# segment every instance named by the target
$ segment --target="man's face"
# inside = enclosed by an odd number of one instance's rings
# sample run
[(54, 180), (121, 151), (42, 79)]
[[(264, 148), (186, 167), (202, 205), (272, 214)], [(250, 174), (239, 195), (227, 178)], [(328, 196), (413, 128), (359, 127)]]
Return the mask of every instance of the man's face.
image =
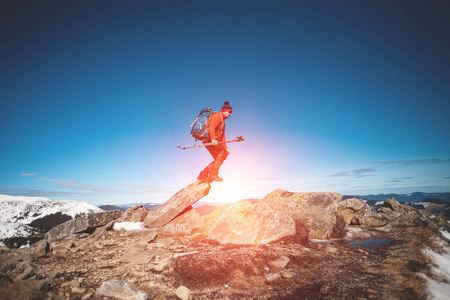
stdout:
[(225, 111), (224, 114), (224, 118), (226, 119), (230, 117), (232, 113), (231, 111)]

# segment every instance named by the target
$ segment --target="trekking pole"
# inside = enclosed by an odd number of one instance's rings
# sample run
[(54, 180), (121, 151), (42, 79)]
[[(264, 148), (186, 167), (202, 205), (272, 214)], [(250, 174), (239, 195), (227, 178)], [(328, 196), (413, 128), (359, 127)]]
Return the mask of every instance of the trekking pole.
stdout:
[[(214, 144), (212, 143), (205, 143), (201, 144), (197, 144), (182, 146), (177, 146), (178, 149), (179, 147), (182, 151), (183, 150), (194, 148), (198, 148), (201, 147), (210, 146)], [(226, 141), (222, 142), (218, 142), (217, 144), (222, 144), (234, 142), (240, 142), (246, 140), (241, 137), (243, 136), (239, 136), (238, 138), (237, 136), (235, 140)]]

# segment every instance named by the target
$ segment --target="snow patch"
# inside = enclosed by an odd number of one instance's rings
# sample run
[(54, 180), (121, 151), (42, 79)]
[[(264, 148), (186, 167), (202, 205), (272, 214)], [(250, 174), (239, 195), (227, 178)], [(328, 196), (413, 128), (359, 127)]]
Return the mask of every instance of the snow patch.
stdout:
[(146, 228), (143, 226), (144, 222), (116, 222), (113, 227), (113, 230), (119, 230), (123, 229), (127, 231), (138, 232), (150, 231), (153, 229)]
[(438, 300), (450, 299), (450, 248), (449, 244), (450, 238), (450, 233), (445, 231), (441, 231), (442, 235), (449, 241), (439, 240), (438, 242), (442, 245), (443, 251), (442, 253), (438, 253), (430, 249), (423, 250), (425, 254), (427, 254), (433, 262), (432, 268), (433, 278), (425, 276), (428, 282), (428, 288), (430, 296), (429, 299)]
[(19, 247), (19, 249), (23, 249), (31, 247), (30, 246), (29, 242), (25, 245), (23, 245)]
[(319, 239), (309, 239), (310, 242), (317, 243), (321, 243), (328, 244), (333, 242), (333, 240), (329, 239), (331, 240)]
[(364, 232), (368, 230), (366, 230), (361, 228), (355, 227), (349, 227), (347, 231), (347, 235), (346, 236), (347, 238), (351, 238), (356, 235), (359, 235)]

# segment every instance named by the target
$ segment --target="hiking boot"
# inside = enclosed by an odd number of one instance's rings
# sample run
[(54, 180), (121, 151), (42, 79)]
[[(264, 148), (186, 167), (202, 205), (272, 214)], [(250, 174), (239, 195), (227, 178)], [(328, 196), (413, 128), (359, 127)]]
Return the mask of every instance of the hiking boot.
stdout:
[(209, 178), (210, 181), (216, 181), (220, 182), (223, 181), (223, 178), (222, 178), (217, 175), (211, 175)]
[(197, 178), (197, 180), (201, 181), (202, 182), (207, 182), (211, 181), (209, 177), (210, 177), (209, 173), (202, 171)]

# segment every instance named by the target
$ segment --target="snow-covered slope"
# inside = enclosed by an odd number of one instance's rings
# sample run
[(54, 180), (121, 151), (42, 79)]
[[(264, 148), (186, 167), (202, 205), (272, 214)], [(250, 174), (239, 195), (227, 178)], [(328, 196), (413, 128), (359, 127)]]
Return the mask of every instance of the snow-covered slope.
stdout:
[(45, 217), (55, 220), (55, 214), (57, 214), (60, 219), (62, 215), (66, 215), (66, 220), (74, 217), (80, 214), (87, 213), (93, 213), (102, 212), (103, 210), (93, 205), (83, 202), (68, 200), (59, 201), (41, 197), (19, 197), (0, 194), (0, 241), (0, 245), (4, 245), (1, 241), (5, 241), (5, 239), (28, 237), (32, 235), (36, 235), (37, 231), (35, 228), (28, 226), (32, 222)]
[(22, 237), (26, 237), (33, 233), (35, 230), (31, 227), (26, 225), (15, 223), (8, 223), (0, 222), (0, 237), (4, 239), (5, 238)]
[(19, 197), (0, 194), (0, 222), (9, 223), (29, 224), (35, 220), (46, 216), (60, 212), (60, 213), (68, 215), (74, 218), (76, 215), (84, 213), (94, 213), (104, 211), (101, 209), (89, 203), (70, 200), (51, 200), (47, 198), (39, 197)]

